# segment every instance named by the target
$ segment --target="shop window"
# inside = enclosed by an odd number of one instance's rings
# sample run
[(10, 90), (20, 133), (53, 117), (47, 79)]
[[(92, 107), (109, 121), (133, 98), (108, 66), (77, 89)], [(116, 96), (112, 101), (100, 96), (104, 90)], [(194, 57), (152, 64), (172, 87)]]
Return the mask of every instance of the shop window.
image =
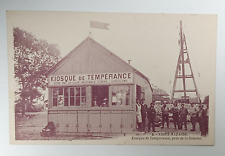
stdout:
[(92, 89), (92, 106), (95, 107), (108, 107), (109, 105), (108, 101), (109, 97), (109, 86), (93, 86)]
[(130, 88), (132, 87), (128, 86), (111, 86), (112, 96), (111, 94), (112, 100), (112, 106), (126, 106), (130, 105), (131, 98), (130, 94), (131, 90), (130, 92), (131, 89)]
[(53, 106), (85, 106), (86, 104), (86, 88), (84, 87), (66, 87), (62, 88), (54, 88), (53, 91)]
[(139, 101), (140, 102), (144, 100), (145, 98), (145, 88), (138, 85), (136, 85), (136, 99), (137, 101), (135, 102)]

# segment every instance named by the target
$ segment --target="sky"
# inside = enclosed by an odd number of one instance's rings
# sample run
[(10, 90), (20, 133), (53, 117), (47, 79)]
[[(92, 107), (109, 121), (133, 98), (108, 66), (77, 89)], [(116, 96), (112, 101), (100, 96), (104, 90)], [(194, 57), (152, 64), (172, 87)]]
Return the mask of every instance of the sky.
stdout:
[[(125, 61), (131, 60), (131, 65), (149, 78), (151, 83), (164, 90), (170, 95), (172, 90), (176, 67), (178, 57), (180, 50), (178, 42), (179, 38), (179, 21), (182, 20), (184, 33), (186, 37), (189, 55), (197, 86), (200, 96), (203, 98), (211, 93), (215, 88), (215, 67), (216, 45), (216, 37), (217, 19), (215, 15), (198, 15), (176, 14), (166, 14), (108, 13), (60, 12), (22, 12), (24, 11), (14, 12), (12, 11), (7, 13), (7, 19), (9, 36), (12, 35), (12, 31), (13, 27), (18, 27), (31, 33), (39, 39), (44, 39), (51, 43), (58, 44), (61, 52), (62, 57), (66, 55), (87, 37), (89, 36)], [(90, 21), (95, 21), (107, 23), (109, 24), (109, 30), (105, 30), (90, 28)]]

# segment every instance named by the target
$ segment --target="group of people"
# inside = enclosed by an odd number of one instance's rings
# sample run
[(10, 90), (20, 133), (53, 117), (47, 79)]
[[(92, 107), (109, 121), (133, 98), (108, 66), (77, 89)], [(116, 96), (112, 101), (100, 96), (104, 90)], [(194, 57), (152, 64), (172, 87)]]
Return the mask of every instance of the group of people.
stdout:
[[(199, 125), (199, 130), (201, 131), (201, 135), (204, 136), (208, 133), (208, 109), (204, 109), (202, 104), (199, 105), (199, 109), (197, 109), (192, 103), (190, 109), (185, 108), (183, 103), (181, 106), (180, 110), (175, 102), (170, 110), (166, 104), (164, 104), (161, 108), (161, 113), (157, 114), (156, 110), (153, 103), (151, 103), (149, 109), (147, 106), (144, 102), (144, 98), (143, 100), (137, 100), (136, 110), (137, 118), (137, 127), (139, 131), (146, 132), (146, 126), (149, 133), (151, 128), (152, 128), (152, 132), (155, 132), (155, 129), (156, 117), (161, 117), (161, 129), (163, 129), (166, 122), (167, 129), (168, 128), (170, 128), (169, 122), (169, 115), (171, 112), (174, 126), (174, 129), (183, 129), (183, 126), (187, 131), (187, 116), (190, 115), (190, 119), (192, 126), (191, 132), (196, 130), (196, 124), (198, 121)], [(147, 123), (149, 124), (147, 126), (146, 122)]]
[(136, 117), (137, 121), (137, 127), (140, 131), (144, 131), (145, 133), (146, 125), (146, 119), (148, 119), (148, 131), (150, 131), (150, 127), (152, 127), (152, 131), (155, 132), (155, 123), (156, 111), (152, 103), (151, 104), (149, 108), (146, 107), (148, 106), (144, 103), (144, 99), (140, 100), (137, 100), (136, 111), (137, 119)]

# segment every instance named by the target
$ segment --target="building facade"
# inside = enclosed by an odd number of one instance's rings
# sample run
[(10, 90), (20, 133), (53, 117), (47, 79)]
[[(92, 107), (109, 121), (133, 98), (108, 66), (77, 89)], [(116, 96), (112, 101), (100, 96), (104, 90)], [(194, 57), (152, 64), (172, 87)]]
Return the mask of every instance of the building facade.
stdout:
[(87, 133), (91, 132), (108, 133), (133, 133), (136, 129), (136, 99), (145, 99), (145, 103), (149, 106), (152, 101), (152, 89), (148, 78), (117, 56), (89, 37), (88, 37), (52, 68), (48, 72), (49, 107), (48, 112), (48, 122), (53, 122), (56, 126), (56, 131), (59, 133)]

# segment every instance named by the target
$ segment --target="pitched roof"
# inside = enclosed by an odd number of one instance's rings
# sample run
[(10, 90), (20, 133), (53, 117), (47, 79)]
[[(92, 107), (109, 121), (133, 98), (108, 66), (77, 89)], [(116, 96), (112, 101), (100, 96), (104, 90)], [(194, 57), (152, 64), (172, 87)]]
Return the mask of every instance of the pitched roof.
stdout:
[(104, 52), (108, 53), (110, 56), (111, 57), (119, 61), (124, 65), (126, 66), (134, 72), (136, 73), (145, 79), (149, 84), (152, 91), (153, 91), (153, 90), (148, 78), (143, 74), (139, 71), (133, 67), (125, 61), (116, 55), (100, 44), (94, 40), (90, 37), (88, 37), (84, 40), (76, 47), (69, 53), (64, 57), (56, 64), (46, 72), (47, 77), (49, 75), (58, 69), (73, 55), (79, 51), (79, 49), (86, 45), (90, 42), (91, 42), (103, 49), (104, 49)]

